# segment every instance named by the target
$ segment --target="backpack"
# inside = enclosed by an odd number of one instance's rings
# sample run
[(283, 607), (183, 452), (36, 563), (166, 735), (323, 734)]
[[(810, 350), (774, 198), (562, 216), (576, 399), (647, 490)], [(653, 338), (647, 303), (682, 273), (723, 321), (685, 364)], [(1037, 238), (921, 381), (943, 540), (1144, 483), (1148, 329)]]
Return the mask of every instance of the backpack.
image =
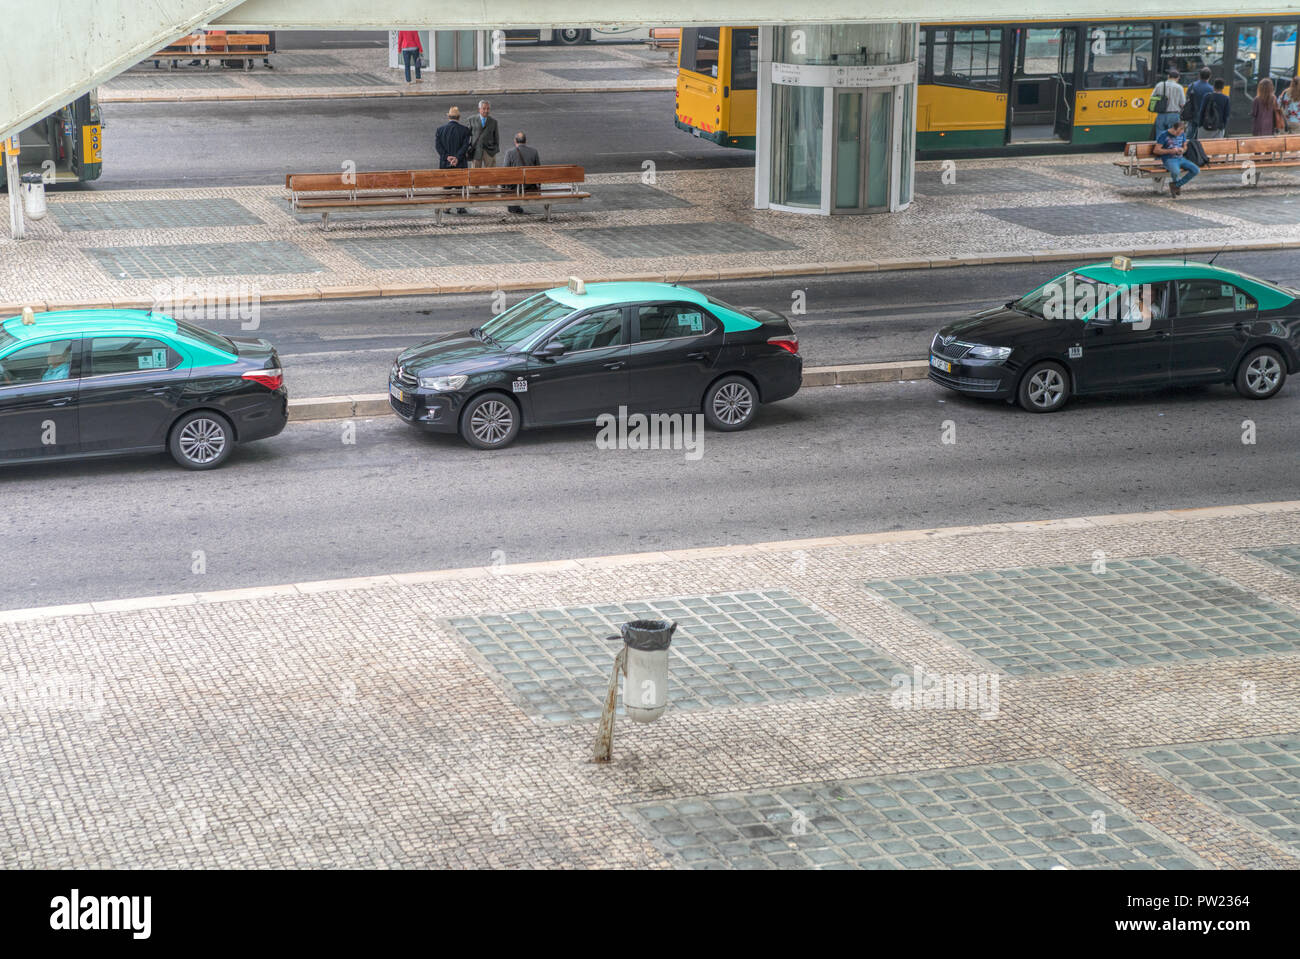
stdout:
[(1197, 111), (1195, 98), (1189, 92), (1180, 113), (1180, 119), (1186, 122), (1191, 122), (1196, 120)]
[(1153, 90), (1148, 99), (1148, 111), (1152, 113), (1159, 113), (1163, 112), (1163, 105), (1167, 97), (1167, 92), (1165, 88), (1165, 81), (1161, 81)]
[(1223, 128), (1223, 120), (1214, 94), (1209, 94), (1204, 105), (1200, 126), (1208, 130), (1216, 131)]

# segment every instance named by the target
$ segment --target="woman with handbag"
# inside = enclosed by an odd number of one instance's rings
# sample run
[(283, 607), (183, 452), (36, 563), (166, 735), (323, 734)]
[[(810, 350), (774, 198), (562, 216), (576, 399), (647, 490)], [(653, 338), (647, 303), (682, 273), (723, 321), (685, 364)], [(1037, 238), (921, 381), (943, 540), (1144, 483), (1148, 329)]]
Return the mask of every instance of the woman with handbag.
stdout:
[(1252, 103), (1252, 136), (1269, 136), (1286, 129), (1286, 122), (1277, 98), (1274, 94), (1274, 85), (1271, 79), (1265, 78), (1259, 81), (1256, 95)]

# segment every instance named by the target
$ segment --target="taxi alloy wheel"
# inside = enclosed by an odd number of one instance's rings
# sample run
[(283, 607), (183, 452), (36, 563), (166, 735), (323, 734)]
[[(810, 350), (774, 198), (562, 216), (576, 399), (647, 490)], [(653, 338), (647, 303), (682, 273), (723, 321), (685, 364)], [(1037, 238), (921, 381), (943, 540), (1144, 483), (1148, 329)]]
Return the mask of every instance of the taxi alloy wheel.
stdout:
[(1030, 412), (1041, 413), (1053, 412), (1063, 406), (1069, 397), (1070, 390), (1067, 372), (1058, 363), (1044, 362), (1030, 368), (1021, 381), (1018, 393), (1019, 402), (1022, 407)]
[(472, 401), (466, 406), (461, 418), (461, 434), (467, 443), (479, 449), (498, 449), (508, 445), (517, 437), (520, 425), (519, 410), (512, 401), (501, 395), (487, 394)]
[(1268, 399), (1280, 390), (1286, 379), (1286, 371), (1281, 358), (1276, 352), (1267, 348), (1260, 348), (1248, 355), (1239, 367), (1235, 380), (1236, 388), (1242, 396), (1253, 399)]
[(179, 465), (191, 470), (206, 470), (216, 468), (228, 458), (234, 446), (233, 431), (228, 421), (219, 414), (207, 411), (197, 411), (181, 418), (173, 428), (169, 444), (170, 453)]
[(714, 385), (707, 394), (704, 409), (706, 420), (712, 428), (723, 431), (734, 431), (746, 428), (753, 420), (758, 404), (756, 392), (752, 384), (742, 377), (734, 376), (724, 378)]

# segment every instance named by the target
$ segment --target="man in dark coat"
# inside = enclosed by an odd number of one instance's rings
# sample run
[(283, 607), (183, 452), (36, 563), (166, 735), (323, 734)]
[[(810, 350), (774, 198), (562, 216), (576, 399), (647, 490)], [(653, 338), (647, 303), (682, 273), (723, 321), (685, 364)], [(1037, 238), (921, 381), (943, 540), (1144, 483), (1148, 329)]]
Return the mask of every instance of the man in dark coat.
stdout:
[[(526, 135), (522, 131), (515, 134), (514, 139), (514, 147), (506, 153), (504, 165), (508, 167), (527, 166), (540, 166), (540, 155), (536, 149), (526, 144)], [(509, 206), (508, 212), (522, 214), (527, 212), (520, 206)]]
[[(458, 107), (452, 106), (447, 113), (447, 122), (436, 129), (435, 148), (439, 156), (439, 169), (467, 169), (471, 140), (471, 131), (459, 122), (460, 113)], [(456, 211), (464, 215), (468, 211), (462, 207)]]
[(499, 131), (497, 119), (490, 116), (490, 102), (481, 99), (478, 105), (478, 115), (470, 121), (470, 126), (472, 138), (470, 160), (473, 167), (493, 167), (496, 163), (496, 157), (499, 150)]

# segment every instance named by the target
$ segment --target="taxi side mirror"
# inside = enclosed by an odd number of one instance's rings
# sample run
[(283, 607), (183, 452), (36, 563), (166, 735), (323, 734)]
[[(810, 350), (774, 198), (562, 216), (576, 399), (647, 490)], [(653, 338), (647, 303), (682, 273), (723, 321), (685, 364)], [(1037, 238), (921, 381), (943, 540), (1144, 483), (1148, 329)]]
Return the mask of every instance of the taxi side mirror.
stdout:
[(553, 339), (534, 354), (543, 358), (555, 358), (562, 355), (568, 351), (568, 346), (562, 341), (558, 339)]

